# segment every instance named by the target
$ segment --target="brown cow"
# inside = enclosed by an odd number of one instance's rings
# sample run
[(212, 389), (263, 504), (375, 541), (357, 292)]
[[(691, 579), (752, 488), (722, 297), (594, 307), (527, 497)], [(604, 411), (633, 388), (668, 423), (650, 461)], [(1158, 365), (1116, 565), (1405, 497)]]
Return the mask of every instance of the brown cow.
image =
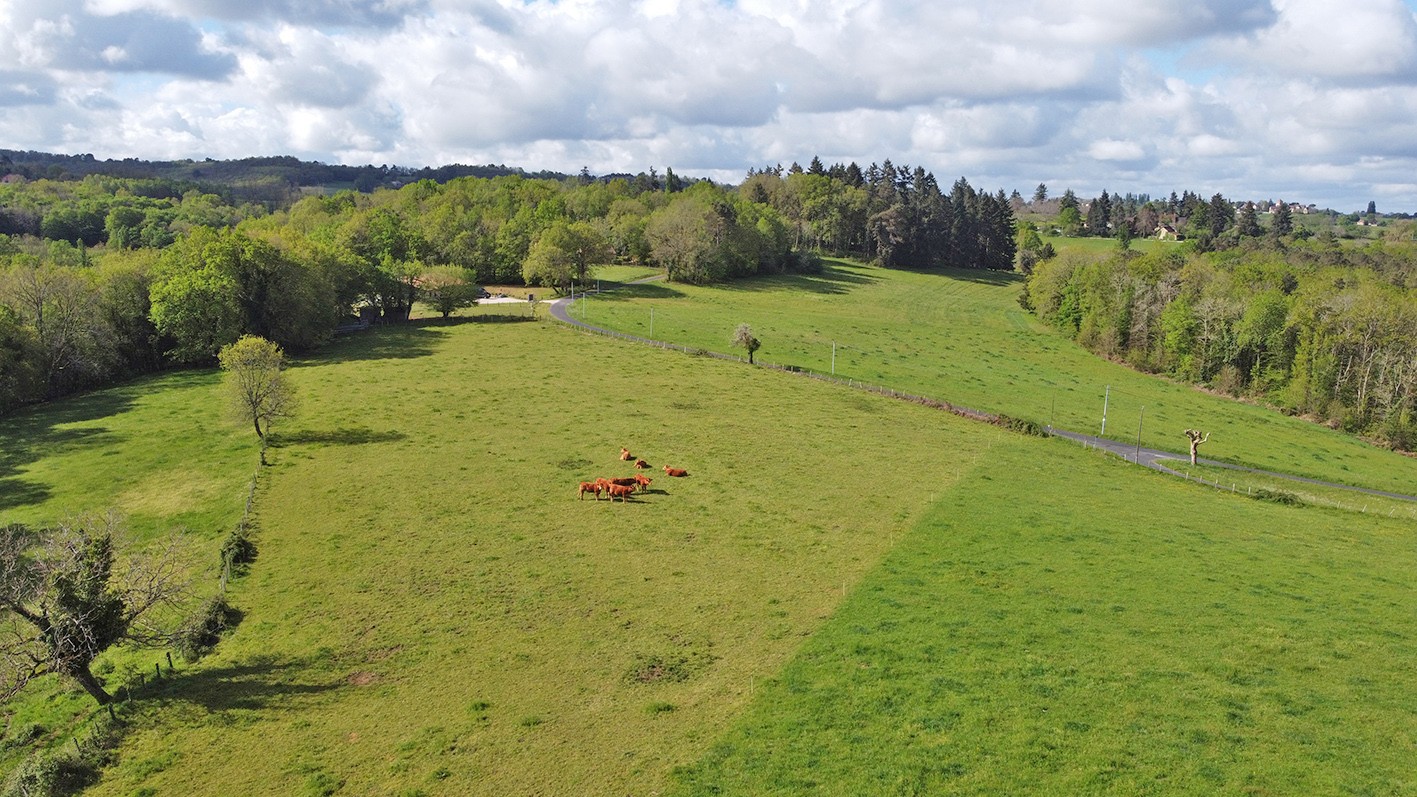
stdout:
[(610, 498), (612, 502), (616, 496), (621, 498), (622, 503), (626, 502), (628, 498), (634, 491), (634, 487), (630, 485), (623, 485), (611, 484), (608, 489)]
[(611, 485), (630, 486), (637, 484), (637, 479), (633, 477), (617, 477), (615, 478), (611, 478), (607, 480)]
[(636, 474), (633, 478), (642, 491), (647, 489), (651, 483), (652, 479), (641, 474)]
[(649, 464), (642, 459), (636, 459), (634, 466), (637, 469), (647, 469), (651, 467)]
[(629, 461), (635, 458), (630, 452), (627, 448), (622, 447), (620, 454), (619, 459), (623, 461)]
[(583, 500), (584, 494), (588, 492), (594, 493), (595, 498), (598, 502), (602, 488), (602, 486), (597, 479), (597, 482), (579, 482), (578, 495), (580, 500)]
[(672, 468), (667, 465), (663, 467), (664, 472), (669, 476), (674, 477), (685, 477), (689, 475), (686, 469)]

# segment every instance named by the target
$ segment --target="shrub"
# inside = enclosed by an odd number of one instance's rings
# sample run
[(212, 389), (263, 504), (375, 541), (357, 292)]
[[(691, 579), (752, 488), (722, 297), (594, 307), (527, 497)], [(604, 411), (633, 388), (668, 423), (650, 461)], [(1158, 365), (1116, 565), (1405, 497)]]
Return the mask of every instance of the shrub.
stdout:
[(255, 560), (257, 553), (257, 547), (251, 538), (249, 529), (244, 522), (236, 525), (223, 543), (220, 552), (224, 566), (229, 563), (233, 573), (240, 574), (246, 571), (250, 563)]
[(1017, 433), (1031, 436), (1046, 437), (1050, 436), (1049, 432), (1040, 424), (1031, 420), (1017, 418), (1001, 414), (995, 417), (993, 421), (995, 425), (1008, 429)]
[(222, 634), (237, 623), (240, 617), (239, 613), (226, 602), (224, 596), (214, 596), (191, 619), (174, 633), (172, 644), (188, 663), (196, 661), (211, 650), (220, 640)]

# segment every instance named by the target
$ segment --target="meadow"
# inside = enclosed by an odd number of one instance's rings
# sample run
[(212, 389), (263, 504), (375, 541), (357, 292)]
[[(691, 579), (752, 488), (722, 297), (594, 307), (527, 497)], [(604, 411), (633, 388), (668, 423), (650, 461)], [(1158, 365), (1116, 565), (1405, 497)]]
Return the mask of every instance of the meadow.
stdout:
[(763, 344), (755, 359), (935, 398), (983, 411), (1001, 413), (1068, 430), (1086, 432), (1182, 454), (1188, 447), (1182, 430), (1196, 428), (1211, 433), (1203, 457), (1348, 484), (1412, 494), (1417, 483), (1417, 462), (1314, 423), (1168, 381), (1101, 359), (1040, 324), (1016, 303), (1023, 282), (1017, 275), (974, 271), (931, 273), (886, 270), (832, 259), (821, 275), (786, 275), (711, 287), (659, 284), (634, 285), (574, 303), (573, 316), (606, 328), (692, 347), (733, 354), (731, 336), (738, 323), (748, 323)]
[[(279, 428), (255, 501), (259, 558), (230, 593), (244, 620), (212, 655), (144, 688), (121, 710), (130, 731), (94, 794), (576, 794), (1417, 793), (1410, 769), (1416, 738), (1411, 519), (1320, 506), (1281, 507), (1143, 470), (1059, 439), (1026, 438), (929, 408), (790, 374), (590, 335), (551, 323), (476, 323), (454, 318), (346, 337), (292, 367), (301, 414)], [(876, 371), (944, 388), (941, 397), (1025, 416), (1072, 362), (1086, 379), (1117, 374), (1011, 309), (1008, 277), (887, 273), (841, 264), (819, 277), (767, 279), (716, 289), (634, 285), (587, 301), (591, 322), (620, 313), (627, 330), (651, 303), (658, 324), (696, 317), (710, 333), (670, 332), (722, 351), (736, 322), (752, 322), (770, 358), (801, 329), (866, 330)], [(8, 483), (25, 487), (2, 514), (38, 523), (55, 513), (125, 502), (141, 527), (184, 521), (224, 531), (239, 510), (255, 456), (245, 427), (221, 423), (216, 374), (191, 370), (53, 404), (4, 421)], [(630, 470), (615, 457), (623, 445), (653, 464), (688, 468), (688, 479), (656, 477), (650, 491), (626, 504), (576, 499), (577, 481)], [(1333, 444), (1361, 482), (1382, 482), (1388, 455), (1296, 421), (1275, 439), (1299, 451)], [(1137, 375), (1129, 392), (1226, 419), (1225, 401)], [(177, 451), (194, 483), (221, 482), (201, 499), (159, 501), (185, 482), (142, 481)], [(13, 702), (14, 720), (82, 701), (57, 687)], [(66, 484), (95, 467), (113, 468), (81, 494)], [(86, 445), (38, 445), (66, 433)]]

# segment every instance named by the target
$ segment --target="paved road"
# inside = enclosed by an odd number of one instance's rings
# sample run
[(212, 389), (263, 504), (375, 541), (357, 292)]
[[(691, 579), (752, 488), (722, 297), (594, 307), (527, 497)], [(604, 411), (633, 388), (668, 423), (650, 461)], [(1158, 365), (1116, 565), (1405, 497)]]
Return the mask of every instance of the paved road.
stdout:
[[(1188, 457), (1171, 452), (1142, 447), (1110, 439), (1050, 427), (1053, 435), (1106, 451), (1136, 464), (1176, 476), (1187, 477), (1187, 473), (1169, 467), (1167, 463), (1187, 463)], [(1359, 487), (1248, 467), (1198, 457), (1199, 464), (1304, 483), (1417, 503), (1417, 496)], [(602, 334), (658, 346), (673, 346), (662, 341), (627, 334), (592, 325), (570, 317), (568, 310), (574, 295), (551, 301), (550, 310), (553, 317), (565, 323)], [(664, 279), (663, 275), (654, 275), (627, 284), (640, 284)], [(703, 352), (708, 355), (720, 358), (738, 360), (742, 358), (711, 352)]]

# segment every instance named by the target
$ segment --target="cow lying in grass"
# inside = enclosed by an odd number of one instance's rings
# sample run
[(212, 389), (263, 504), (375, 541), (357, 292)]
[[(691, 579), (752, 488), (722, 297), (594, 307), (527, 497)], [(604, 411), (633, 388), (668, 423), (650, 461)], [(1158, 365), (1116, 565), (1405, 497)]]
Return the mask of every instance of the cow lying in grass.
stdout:
[(664, 472), (669, 476), (674, 477), (685, 477), (689, 475), (687, 470), (679, 468), (672, 468), (667, 465), (663, 467)]
[(642, 459), (636, 459), (634, 466), (635, 468), (640, 470), (647, 469), (651, 467), (647, 462)]
[(635, 459), (635, 458), (630, 452), (627, 448), (622, 447), (620, 454), (619, 459), (623, 461), (629, 461)]

